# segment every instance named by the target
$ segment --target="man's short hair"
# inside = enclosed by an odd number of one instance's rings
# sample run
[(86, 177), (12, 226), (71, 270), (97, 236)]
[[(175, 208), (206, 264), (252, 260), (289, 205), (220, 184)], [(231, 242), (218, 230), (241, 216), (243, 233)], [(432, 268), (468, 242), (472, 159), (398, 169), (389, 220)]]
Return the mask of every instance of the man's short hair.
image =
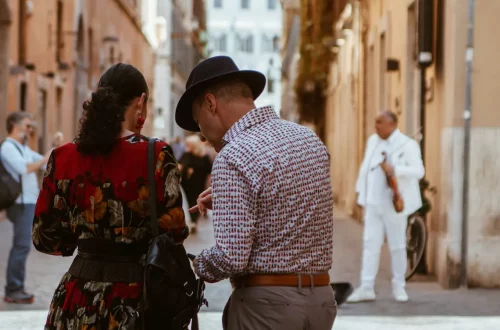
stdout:
[(31, 114), (27, 112), (18, 111), (12, 113), (8, 115), (6, 122), (7, 133), (9, 134), (12, 133), (14, 126), (19, 124), (22, 121), (27, 118), (31, 119), (32, 118)]
[(397, 114), (392, 111), (388, 110), (384, 110), (382, 113), (390, 119), (396, 124), (398, 124), (398, 118)]
[(204, 96), (208, 93), (214, 94), (216, 97), (223, 98), (227, 100), (231, 100), (239, 97), (246, 98), (251, 98), (253, 101), (253, 94), (251, 89), (246, 82), (241, 79), (237, 78), (231, 78), (227, 79), (224, 79), (216, 82), (212, 85), (204, 89), (198, 96), (195, 101), (196, 104), (203, 104)]

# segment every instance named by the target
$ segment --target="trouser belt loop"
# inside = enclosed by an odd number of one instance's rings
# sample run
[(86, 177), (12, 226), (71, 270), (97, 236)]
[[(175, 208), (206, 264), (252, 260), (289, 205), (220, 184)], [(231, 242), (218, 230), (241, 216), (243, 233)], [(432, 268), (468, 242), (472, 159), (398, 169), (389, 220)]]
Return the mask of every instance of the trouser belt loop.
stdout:
[(299, 292), (302, 288), (302, 274), (297, 274), (298, 278), (298, 284)]
[(313, 274), (309, 274), (310, 280), (310, 285), (312, 291), (314, 288), (314, 278)]

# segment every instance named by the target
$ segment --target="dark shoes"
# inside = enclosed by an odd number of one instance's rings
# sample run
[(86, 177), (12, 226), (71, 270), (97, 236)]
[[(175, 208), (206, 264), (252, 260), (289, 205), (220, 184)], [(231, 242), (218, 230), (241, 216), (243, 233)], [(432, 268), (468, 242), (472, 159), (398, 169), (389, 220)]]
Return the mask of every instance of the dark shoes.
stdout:
[(25, 304), (30, 304), (34, 302), (34, 295), (26, 293), (23, 289), (18, 291), (10, 292), (9, 294), (5, 294), (4, 301), (8, 303)]

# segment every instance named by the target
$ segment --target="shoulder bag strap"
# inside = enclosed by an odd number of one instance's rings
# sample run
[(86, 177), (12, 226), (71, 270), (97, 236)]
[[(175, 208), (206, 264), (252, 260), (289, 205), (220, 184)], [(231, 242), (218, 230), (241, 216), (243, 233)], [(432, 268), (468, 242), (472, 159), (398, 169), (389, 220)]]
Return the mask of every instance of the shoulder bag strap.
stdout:
[[(24, 195), (23, 190), (22, 175), (19, 175), (19, 181), (21, 188), (21, 194), (20, 192), (21, 200), (21, 205), (25, 206), (24, 205)], [(9, 141), (19, 152), (24, 159), (24, 154), (22, 150), (20, 149), (18, 145), (11, 140), (7, 140), (7, 139), (4, 141)]]
[(148, 142), (148, 172), (149, 194), (149, 211), (150, 211), (152, 235), (155, 237), (159, 235), (159, 228), (157, 215), (156, 204), (156, 190), (155, 173), (156, 169), (155, 154), (155, 147), (156, 139), (152, 138)]

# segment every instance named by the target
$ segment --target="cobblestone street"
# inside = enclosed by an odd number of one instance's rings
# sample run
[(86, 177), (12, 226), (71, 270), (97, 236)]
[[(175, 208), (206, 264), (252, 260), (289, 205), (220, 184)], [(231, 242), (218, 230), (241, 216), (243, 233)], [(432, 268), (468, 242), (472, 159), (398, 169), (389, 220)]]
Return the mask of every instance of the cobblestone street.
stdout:
[[(390, 273), (388, 252), (383, 252), (377, 284), (377, 302), (352, 305), (343, 305), (340, 309), (334, 329), (338, 330), (349, 329), (421, 329), (419, 328), (444, 330), (453, 329), (477, 329), (480, 324), (480, 329), (500, 329), (500, 292), (493, 290), (473, 289), (465, 291), (459, 290), (449, 291), (441, 289), (431, 278), (419, 278), (407, 284), (411, 301), (405, 304), (398, 304), (392, 300), (390, 288)], [(0, 302), (0, 329), (41, 329), (53, 291), (62, 275), (70, 265), (72, 258), (59, 258), (41, 254), (32, 250), (28, 263), (27, 289), (37, 295), (34, 305), (11, 305)], [(337, 214), (335, 229), (335, 241), (334, 266), (331, 272), (332, 281), (347, 281), (358, 282), (361, 253), (361, 225), (341, 214)], [(231, 291), (230, 282), (224, 281), (219, 283), (207, 285), (206, 294), (210, 308), (204, 308), (200, 317), (201, 329), (220, 329), (221, 312)], [(196, 253), (213, 244), (213, 234), (210, 220), (200, 219), (199, 232), (188, 239), (186, 247), (189, 252)], [(0, 220), (0, 274), (0, 286), (4, 286), (5, 265), (11, 242), (11, 224), (5, 220)]]

